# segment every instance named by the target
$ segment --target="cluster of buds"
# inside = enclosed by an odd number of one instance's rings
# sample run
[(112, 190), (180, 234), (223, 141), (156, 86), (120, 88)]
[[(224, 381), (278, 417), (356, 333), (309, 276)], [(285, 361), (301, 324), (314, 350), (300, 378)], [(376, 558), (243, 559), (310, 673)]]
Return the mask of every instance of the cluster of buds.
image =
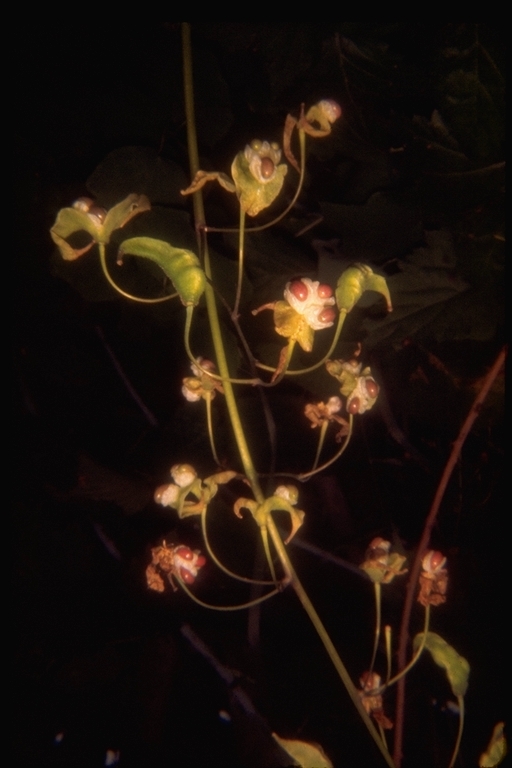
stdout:
[(332, 288), (328, 285), (319, 283), (308, 278), (300, 278), (287, 283), (284, 292), (284, 298), (293, 309), (300, 315), (304, 317), (309, 327), (315, 330), (321, 330), (332, 326), (337, 313), (333, 308), (335, 301)]
[(446, 602), (446, 594), (448, 582), (448, 572), (445, 566), (448, 559), (439, 551), (430, 550), (424, 556), (422, 562), (422, 572), (419, 577), (420, 591), (418, 598), (418, 602), (425, 606), (429, 605), (436, 606)]
[(198, 365), (192, 363), (191, 368), (194, 376), (183, 379), (182, 393), (188, 402), (196, 402), (202, 399), (213, 399), (217, 391), (223, 393), (223, 388), (221, 382), (210, 376), (208, 372), (215, 373), (215, 365), (212, 361), (199, 357), (197, 360)]
[(342, 437), (348, 434), (348, 422), (342, 417), (338, 415), (342, 407), (342, 401), (338, 396), (332, 396), (326, 403), (322, 402), (316, 403), (310, 403), (305, 406), (304, 412), (306, 417), (310, 420), (312, 429), (324, 425), (329, 422), (341, 425), (341, 427), (336, 435), (336, 441), (341, 441)]
[(327, 371), (341, 383), (340, 393), (346, 397), (346, 407), (349, 414), (362, 414), (373, 407), (379, 394), (379, 386), (371, 374), (371, 369), (367, 367), (363, 369), (362, 364), (356, 358), (348, 361), (338, 360), (329, 360), (326, 364)]
[(393, 723), (385, 716), (383, 708), (382, 695), (377, 693), (381, 688), (381, 676), (374, 672), (367, 671), (361, 675), (360, 680), (361, 689), (359, 693), (363, 706), (368, 715), (371, 715), (382, 728), (387, 729), (392, 729)]
[(162, 545), (151, 549), (152, 559), (146, 570), (147, 585), (150, 589), (160, 592), (164, 592), (164, 581), (161, 574), (165, 574), (174, 590), (177, 589), (172, 577), (177, 578), (186, 584), (192, 584), (195, 580), (201, 567), (207, 562), (204, 556), (197, 551), (193, 551), (186, 545), (168, 546), (164, 540)]
[(154, 501), (163, 506), (176, 509), (180, 518), (201, 514), (206, 511), (208, 504), (217, 492), (219, 485), (227, 483), (235, 477), (236, 473), (232, 471), (222, 471), (202, 480), (198, 475), (194, 467), (188, 464), (176, 464), (171, 467), (170, 473), (174, 482), (159, 486), (154, 493)]
[(395, 577), (406, 573), (408, 569), (401, 569), (406, 560), (406, 557), (397, 553), (390, 553), (392, 543), (380, 537), (376, 537), (370, 543), (365, 555), (365, 560), (360, 566), (367, 574), (374, 583), (390, 583)]

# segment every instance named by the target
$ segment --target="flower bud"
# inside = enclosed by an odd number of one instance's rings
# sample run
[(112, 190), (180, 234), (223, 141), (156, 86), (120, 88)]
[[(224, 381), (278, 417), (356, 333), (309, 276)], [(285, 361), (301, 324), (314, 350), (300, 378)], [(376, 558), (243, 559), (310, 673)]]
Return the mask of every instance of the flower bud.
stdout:
[(342, 406), (342, 402), (340, 398), (336, 396), (332, 396), (327, 402), (326, 407), (327, 412), (329, 416), (340, 411)]
[(155, 491), (154, 496), (155, 502), (163, 506), (173, 506), (177, 502), (180, 490), (178, 486), (173, 484), (160, 485)]
[(317, 106), (327, 119), (329, 123), (333, 123), (341, 117), (342, 111), (340, 105), (336, 101), (329, 99), (325, 99), (318, 102)]
[(172, 478), (180, 488), (184, 488), (192, 484), (197, 477), (197, 472), (190, 464), (175, 464), (170, 470)]
[(444, 567), (446, 565), (447, 559), (441, 552), (430, 550), (424, 557), (422, 561), (422, 569), (428, 574), (438, 574)]
[(292, 506), (296, 505), (298, 501), (298, 490), (295, 486), (291, 485), (279, 485), (274, 492), (274, 496), (282, 498), (289, 502)]

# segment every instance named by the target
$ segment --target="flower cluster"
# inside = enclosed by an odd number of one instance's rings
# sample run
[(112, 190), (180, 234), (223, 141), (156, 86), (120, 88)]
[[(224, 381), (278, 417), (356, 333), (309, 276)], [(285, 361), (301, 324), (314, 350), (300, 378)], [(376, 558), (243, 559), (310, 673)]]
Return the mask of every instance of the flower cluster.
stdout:
[(336, 303), (331, 287), (308, 278), (301, 278), (287, 283), (284, 293), (284, 298), (297, 313), (304, 317), (309, 327), (315, 330), (321, 330), (332, 326), (336, 315), (335, 311), (332, 307)]
[(347, 361), (339, 360), (329, 360), (326, 364), (327, 371), (341, 383), (340, 393), (347, 398), (346, 405), (347, 411), (352, 414), (361, 414), (372, 408), (376, 401), (380, 388), (372, 376), (369, 366), (363, 369), (362, 364), (355, 359)]
[(446, 602), (446, 594), (448, 582), (448, 572), (445, 566), (448, 559), (439, 551), (430, 550), (424, 556), (422, 562), (422, 572), (419, 577), (420, 591), (418, 598), (418, 602), (425, 606), (429, 605), (436, 606)]
[(165, 574), (174, 590), (178, 589), (173, 580), (174, 576), (186, 584), (192, 584), (197, 577), (199, 569), (205, 565), (206, 559), (197, 551), (193, 551), (186, 545), (168, 546), (164, 540), (161, 546), (151, 548), (152, 560), (146, 570), (146, 576), (148, 587), (155, 591), (164, 592), (164, 583), (161, 573)]
[(402, 568), (406, 560), (406, 557), (397, 553), (391, 553), (391, 542), (387, 541), (380, 537), (376, 537), (370, 543), (365, 555), (365, 560), (360, 566), (367, 574), (374, 583), (389, 583), (397, 576), (405, 574), (408, 570)]
[(188, 402), (196, 402), (202, 399), (213, 399), (217, 391), (223, 393), (223, 388), (221, 382), (209, 375), (208, 371), (212, 373), (215, 371), (215, 365), (212, 361), (199, 357), (197, 360), (198, 365), (192, 363), (191, 368), (194, 376), (183, 379), (182, 393)]

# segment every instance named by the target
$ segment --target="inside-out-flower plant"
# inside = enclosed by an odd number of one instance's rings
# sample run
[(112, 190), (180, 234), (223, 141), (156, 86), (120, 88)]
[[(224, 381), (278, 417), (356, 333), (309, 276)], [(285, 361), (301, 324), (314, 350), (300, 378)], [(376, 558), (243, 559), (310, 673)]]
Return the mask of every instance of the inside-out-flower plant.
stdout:
[[(195, 250), (145, 234), (114, 242), (111, 236), (136, 216), (142, 219), (152, 202), (135, 191), (107, 212), (85, 197), (60, 211), (50, 233), (64, 259), (94, 258), (93, 249), (97, 244), (101, 266), (108, 282), (127, 299), (142, 300), (119, 287), (108, 269), (106, 251), (115, 248), (119, 265), (127, 255), (147, 259), (160, 268), (173, 286), (173, 293), (143, 302), (174, 300), (183, 304), (183, 343), (190, 362), (190, 374), (182, 382), (182, 394), (191, 405), (203, 400), (212, 458), (212, 473), (202, 478), (188, 457), (171, 467), (169, 482), (155, 489), (155, 501), (182, 519), (192, 517), (200, 521), (204, 544), (202, 551), (192, 550), (184, 541), (162, 541), (154, 547), (146, 572), (148, 588), (158, 592), (181, 587), (195, 602), (215, 610), (241, 610), (279, 595), (285, 590), (295, 590), (375, 747), (375, 765), (398, 766), (387, 741), (394, 724), (389, 693), (413, 667), (426, 649), (445, 671), (458, 702), (460, 726), (449, 768), (455, 765), (464, 723), (464, 699), (469, 671), (469, 663), (430, 628), (432, 608), (446, 601), (448, 578), (445, 555), (433, 550), (421, 552), (421, 572), (416, 583), (424, 613), (424, 629), (414, 639), (409, 659), (401, 669), (394, 669), (394, 638), (390, 626), (381, 626), (381, 592), (393, 581), (409, 573), (404, 554), (393, 550), (391, 542), (379, 537), (372, 539), (361, 567), (373, 584), (375, 604), (375, 628), (369, 664), (353, 680), (295, 569), (288, 546), (308, 515), (302, 508), (300, 484), (336, 462), (347, 448), (358, 420), (373, 407), (379, 396), (379, 384), (364, 360), (364, 348), (359, 347), (348, 360), (340, 358), (337, 349), (345, 320), (367, 290), (381, 294), (387, 311), (392, 312), (392, 301), (385, 278), (363, 263), (355, 263), (342, 270), (332, 286), (308, 276), (290, 275), (272, 301), (251, 308), (252, 317), (270, 309), (281, 349), (272, 364), (262, 362), (252, 352), (239, 321), (244, 289), (244, 257), (247, 232), (265, 228), (282, 219), (295, 203), (304, 183), (307, 143), (329, 135), (343, 114), (339, 104), (327, 98), (286, 118), (281, 147), (276, 141), (254, 139), (235, 155), (229, 174), (200, 169), (194, 120), (193, 83), (189, 25), (183, 23), (183, 57), (188, 141), (191, 181), (182, 194), (192, 199), (197, 245)], [(317, 430), (319, 444), (310, 465), (298, 473), (281, 466), (270, 480), (259, 474), (237, 400), (237, 392), (244, 387), (264, 390), (320, 369), (325, 371), (325, 389), (304, 409), (304, 426)], [(205, 186), (214, 181), (236, 198), (239, 208), (237, 281), (234, 301), (227, 313), (245, 358), (242, 374), (228, 363), (224, 328), (218, 313), (223, 300), (216, 291), (216, 266), (210, 251), (202, 194)], [(259, 535), (266, 562), (266, 575), (258, 580), (232, 571), (215, 552), (208, 535), (208, 518), (215, 515), (216, 501), (229, 485), (236, 496), (231, 511)], [(260, 586), (260, 596), (235, 605), (206, 604), (193, 589), (215, 566), (228, 578)], [(228, 464), (218, 451), (212, 412), (219, 400), (224, 400), (238, 454)], [(247, 223), (278, 201), (287, 173), (298, 175), (296, 191), (288, 205), (264, 225)], [(313, 747), (305, 759), (305, 744), (277, 739), (295, 765), (332, 765), (320, 748)], [(193, 349), (193, 329), (198, 307), (207, 312), (215, 361), (204, 357), (208, 349)], [(327, 350), (317, 355), (316, 334), (330, 335)], [(90, 236), (86, 246), (75, 247), (72, 238), (80, 231)], [(289, 526), (284, 534), (276, 523), (276, 512)], [(380, 666), (378, 648), (384, 643), (386, 663)], [(296, 350), (308, 356), (309, 363), (301, 366)]]

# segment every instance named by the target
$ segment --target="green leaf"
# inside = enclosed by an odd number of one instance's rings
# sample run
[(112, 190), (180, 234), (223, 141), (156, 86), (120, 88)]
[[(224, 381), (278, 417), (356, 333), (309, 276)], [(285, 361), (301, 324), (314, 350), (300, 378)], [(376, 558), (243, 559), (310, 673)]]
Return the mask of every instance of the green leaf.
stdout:
[(99, 237), (94, 238), (100, 242), (109, 243), (111, 232), (123, 227), (134, 217), (143, 212), (150, 210), (151, 206), (148, 199), (145, 195), (131, 194), (123, 200), (111, 208), (107, 214)]
[[(432, 632), (428, 632), (426, 637), (425, 648), (429, 650), (436, 664), (445, 669), (450, 685), (455, 696), (464, 696), (467, 689), (470, 667), (468, 661), (457, 653), (454, 648), (447, 643), (442, 637), (437, 634)], [(418, 633), (414, 639), (413, 646), (415, 650), (419, 647), (423, 639), (424, 633)]]
[(82, 248), (74, 248), (66, 242), (66, 238), (79, 231), (84, 231), (91, 235), (93, 241), (97, 239), (98, 233), (98, 228), (89, 216), (85, 212), (70, 207), (64, 208), (59, 211), (55, 222), (50, 232), (52, 239), (59, 249), (64, 260), (71, 261), (76, 259), (92, 248), (93, 242)]
[(337, 305), (340, 311), (350, 312), (366, 290), (371, 290), (380, 293), (385, 297), (387, 305), (388, 312), (392, 311), (391, 299), (385, 278), (375, 274), (369, 266), (358, 263), (349, 267), (343, 272), (338, 281), (335, 293)]
[(158, 265), (172, 282), (182, 301), (186, 305), (196, 305), (205, 289), (206, 279), (198, 258), (193, 252), (182, 248), (176, 248), (161, 240), (148, 237), (135, 237), (127, 240), (122, 243), (119, 250), (119, 257), (122, 261), (123, 254), (129, 254), (149, 259)]
[(479, 768), (494, 768), (502, 762), (507, 753), (507, 744), (504, 733), (504, 722), (498, 722), (494, 728), (492, 736), (485, 752), (480, 756), (479, 763)]
[(277, 742), (294, 760), (294, 764), (303, 768), (333, 768), (333, 764), (326, 755), (320, 745), (312, 744), (297, 740), (283, 739), (273, 732), (273, 737)]

